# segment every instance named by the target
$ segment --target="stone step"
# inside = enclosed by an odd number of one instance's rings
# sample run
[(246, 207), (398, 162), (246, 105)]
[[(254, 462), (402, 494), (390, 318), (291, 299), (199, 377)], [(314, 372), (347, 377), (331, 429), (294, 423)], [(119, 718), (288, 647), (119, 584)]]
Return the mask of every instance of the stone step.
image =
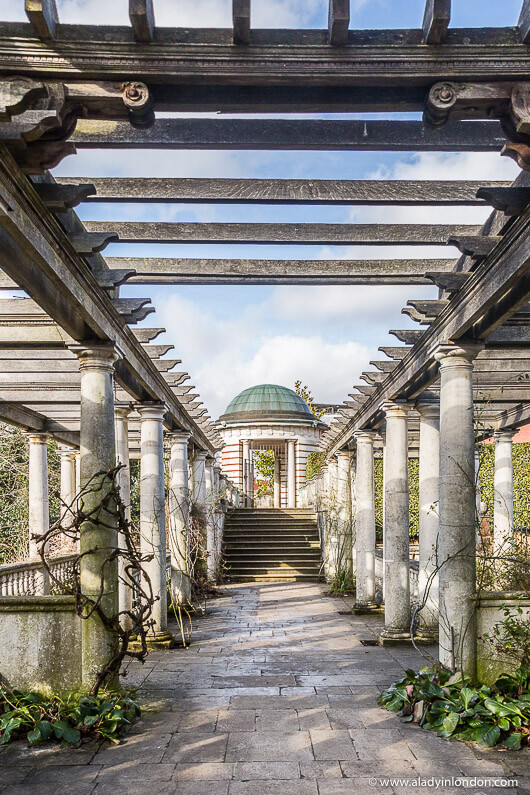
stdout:
[(324, 576), (319, 574), (318, 575), (310, 574), (293, 574), (287, 575), (279, 573), (272, 573), (274, 574), (252, 575), (247, 574), (245, 575), (237, 574), (239, 575), (231, 574), (229, 579), (234, 582), (292, 582), (296, 581), (319, 582), (324, 582)]
[(231, 519), (226, 522), (226, 526), (239, 527), (279, 527), (292, 528), (316, 527), (318, 526), (316, 522), (310, 521), (302, 522), (298, 520), (294, 520), (289, 522), (274, 520), (257, 520), (253, 521), (247, 518), (243, 518), (236, 520)]
[(295, 576), (304, 575), (314, 577), (320, 577), (320, 567), (256, 567), (251, 568), (239, 569), (228, 569), (226, 574), (230, 577), (251, 576)]

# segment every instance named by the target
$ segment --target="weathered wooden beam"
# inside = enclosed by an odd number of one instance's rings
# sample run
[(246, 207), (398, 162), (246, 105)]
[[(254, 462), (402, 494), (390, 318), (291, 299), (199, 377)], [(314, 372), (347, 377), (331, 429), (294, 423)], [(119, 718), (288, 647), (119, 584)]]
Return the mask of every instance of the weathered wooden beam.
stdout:
[(160, 372), (167, 372), (173, 369), (177, 364), (181, 363), (182, 360), (178, 359), (160, 359), (155, 361), (155, 365)]
[(138, 322), (144, 319), (150, 314), (155, 312), (155, 307), (147, 305), (151, 303), (151, 298), (113, 298), (112, 303), (125, 322), (130, 325)]
[(69, 236), (70, 241), (77, 253), (83, 256), (90, 256), (95, 253), (102, 251), (111, 242), (118, 242), (118, 236), (115, 232), (107, 231), (99, 233), (87, 231), (89, 232), (75, 234)]
[(25, 11), (33, 30), (37, 37), (43, 40), (54, 40), (56, 33), (56, 29), (59, 21), (57, 9), (55, 0), (25, 0), (24, 6)]
[(436, 286), (445, 291), (450, 292), (455, 292), (462, 287), (470, 276), (470, 272), (459, 272), (453, 271), (449, 272), (427, 271), (424, 276), (433, 282)]
[[(163, 356), (171, 350), (173, 350), (175, 346), (171, 344), (166, 345), (143, 345), (144, 349), (149, 356), (152, 360), (156, 360)], [(156, 367), (156, 361), (155, 364)]]
[(530, 41), (530, 0), (523, 0), (520, 15), (518, 21), (518, 30), (521, 42), (528, 44)]
[(154, 40), (155, 22), (153, 4), (153, 0), (129, 0), (129, 16), (133, 31), (134, 41), (147, 43)]
[(138, 342), (143, 343), (148, 343), (154, 339), (161, 334), (166, 332), (166, 328), (140, 328), (138, 329), (131, 329)]
[(391, 372), (397, 366), (397, 362), (373, 360), (369, 363), (374, 366), (378, 369), (385, 373)]
[(232, 0), (233, 37), (234, 44), (241, 45), (249, 45), (251, 40), (251, 15), (250, 0)]
[(128, 122), (95, 120), (80, 120), (69, 141), (78, 148), (175, 149), (299, 150), (434, 151), (500, 151), (506, 140), (498, 123), (489, 121), (451, 122), (436, 130), (431, 129), (419, 121), (299, 120), (195, 119), (158, 119), (153, 126), (147, 129), (132, 127)]
[(460, 235), (456, 236), (452, 236), (447, 240), (448, 244), (453, 245), (466, 255), (476, 257), (485, 257), (492, 251), (502, 238), (498, 236), (466, 235)]
[(127, 272), (127, 266), (135, 270), (135, 275), (128, 279), (129, 283), (138, 285), (173, 284), (276, 284), (430, 284), (424, 274), (430, 268), (452, 271), (456, 260), (423, 259), (389, 260), (234, 260), (159, 258), (155, 257), (135, 258), (106, 257), (110, 271), (98, 271), (96, 275)]
[(426, 0), (424, 15), (422, 24), (423, 40), (424, 44), (434, 44), (439, 45), (445, 40), (450, 19), (451, 7), (451, 0)]
[(513, 187), (508, 187), (494, 186), (496, 187), (483, 186), (477, 190), (477, 198), (483, 199), (495, 209), (501, 211), (510, 216), (517, 215), (524, 211), (530, 202), (530, 188), (517, 186)]
[(401, 341), (407, 345), (414, 345), (420, 338), (425, 332), (416, 330), (408, 329), (403, 330), (389, 330), (389, 334), (395, 336)]
[(102, 270), (94, 271), (94, 274), (100, 286), (104, 289), (114, 289), (125, 283), (129, 279), (137, 273), (132, 269), (110, 269), (108, 270)]
[(332, 45), (346, 45), (348, 41), (348, 32), (350, 17), (350, 0), (328, 0), (328, 23), (329, 43)]
[[(381, 224), (314, 224), (310, 223), (296, 224), (268, 223), (202, 223), (86, 221), (85, 226), (88, 233), (102, 236), (96, 245), (104, 247), (116, 234), (120, 240), (115, 242), (192, 243), (276, 243), (333, 245), (356, 244), (371, 244), (392, 245), (401, 244), (424, 245), (445, 245), (451, 239), (459, 238), (463, 239), (492, 240), (492, 238), (478, 238), (481, 227), (477, 225)], [(85, 247), (91, 242), (87, 240)]]
[(35, 189), (41, 199), (50, 211), (56, 213), (62, 213), (76, 206), (80, 203), (86, 200), (88, 196), (96, 192), (94, 185), (88, 181), (77, 184), (73, 180), (70, 184), (66, 185), (50, 183), (41, 183), (35, 184)]
[[(491, 188), (495, 194), (499, 188), (508, 188), (509, 182), (401, 180), (337, 180), (259, 179), (155, 178), (92, 178), (74, 177), (60, 179), (54, 189), (68, 188), (85, 182), (95, 188), (82, 200), (88, 202), (115, 202), (124, 203), (137, 202), (245, 204), (256, 202), (260, 204), (317, 204), (357, 205), (361, 204), (398, 205), (482, 205), (489, 202)], [(480, 194), (485, 189), (486, 195)]]
[(411, 349), (410, 347), (379, 347), (378, 350), (385, 354), (391, 359), (399, 361), (407, 356)]
[(409, 300), (406, 306), (401, 310), (402, 314), (406, 314), (413, 320), (423, 325), (429, 325), (435, 317), (437, 317), (448, 305), (448, 300)]

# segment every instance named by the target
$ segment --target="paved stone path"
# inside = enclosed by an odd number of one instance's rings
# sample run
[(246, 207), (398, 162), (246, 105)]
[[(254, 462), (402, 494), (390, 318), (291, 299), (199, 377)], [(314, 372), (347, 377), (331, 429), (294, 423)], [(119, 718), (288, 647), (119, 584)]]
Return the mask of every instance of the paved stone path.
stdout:
[(127, 681), (140, 687), (139, 696), (152, 707), (120, 746), (87, 746), (75, 751), (46, 746), (28, 749), (25, 743), (16, 743), (0, 750), (0, 792), (81, 795), (176, 793), (184, 795), (323, 795), (436, 792), (511, 793), (500, 786), (446, 787), (384, 784), (384, 778), (483, 777), (520, 779), (519, 793), (530, 792), (530, 754), (480, 750), (459, 743), (449, 743), (380, 709), (375, 701), (380, 690), (402, 674), (404, 668), (421, 666), (422, 658), (413, 650), (362, 646), (361, 639), (374, 639), (382, 620), (341, 614), (349, 609), (352, 600), (326, 597), (324, 586), (305, 582), (224, 586), (224, 597), (209, 603), (207, 616), (197, 622), (191, 648), (152, 653), (145, 665), (131, 664)]

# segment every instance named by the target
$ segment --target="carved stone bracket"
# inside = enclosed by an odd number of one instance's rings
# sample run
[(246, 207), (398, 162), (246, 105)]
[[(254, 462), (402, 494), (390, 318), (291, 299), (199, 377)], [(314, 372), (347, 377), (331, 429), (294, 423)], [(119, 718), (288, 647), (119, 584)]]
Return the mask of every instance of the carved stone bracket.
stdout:
[(436, 83), (431, 89), (427, 98), (424, 114), (425, 123), (433, 127), (440, 127), (448, 121), (470, 119), (499, 119), (507, 140), (501, 154), (511, 157), (525, 170), (530, 170), (530, 82), (469, 83), (465, 84), (450, 82)]

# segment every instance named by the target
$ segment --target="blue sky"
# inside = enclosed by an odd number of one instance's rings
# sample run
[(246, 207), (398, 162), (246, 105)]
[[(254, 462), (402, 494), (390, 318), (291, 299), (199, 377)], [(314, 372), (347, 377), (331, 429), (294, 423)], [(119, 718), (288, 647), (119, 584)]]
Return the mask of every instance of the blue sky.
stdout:
[[(150, 295), (157, 310), (143, 325), (166, 327), (168, 333), (158, 339), (176, 345), (168, 356), (182, 359), (212, 416), (218, 416), (235, 393), (255, 383), (274, 382), (291, 386), (298, 377), (310, 386), (318, 401), (342, 402), (372, 358), (384, 358), (376, 348), (399, 344), (387, 331), (391, 328), (415, 327), (400, 311), (409, 298), (436, 297), (435, 288), (419, 287), (166, 286), (123, 289), (122, 295)], [(176, 152), (142, 151), (131, 156), (127, 152), (91, 150), (66, 159), (54, 172), (55, 176), (150, 176), (345, 179), (381, 178), (422, 179), (512, 179), (518, 171), (513, 162), (494, 154), (462, 154), (355, 152)], [(118, 220), (241, 221), (447, 223), (478, 223), (488, 215), (482, 208), (300, 207), (169, 205), (98, 205), (83, 206), (79, 213), (85, 219)], [(230, 257), (296, 259), (346, 258), (457, 257), (456, 250), (438, 247), (385, 247), (112, 245), (105, 250), (108, 256)], [(267, 27), (325, 27), (328, 0), (252, 0), (252, 25)], [(352, 0), (351, 28), (420, 27), (424, 0)], [(229, 26), (232, 0), (197, 0), (192, 4), (154, 0), (157, 24)], [(452, 27), (515, 25), (522, 0), (492, 1), (453, 0)], [(127, 0), (63, 0), (57, 2), (62, 21), (127, 24)], [(24, 19), (23, 0), (2, 0), (2, 19)]]

